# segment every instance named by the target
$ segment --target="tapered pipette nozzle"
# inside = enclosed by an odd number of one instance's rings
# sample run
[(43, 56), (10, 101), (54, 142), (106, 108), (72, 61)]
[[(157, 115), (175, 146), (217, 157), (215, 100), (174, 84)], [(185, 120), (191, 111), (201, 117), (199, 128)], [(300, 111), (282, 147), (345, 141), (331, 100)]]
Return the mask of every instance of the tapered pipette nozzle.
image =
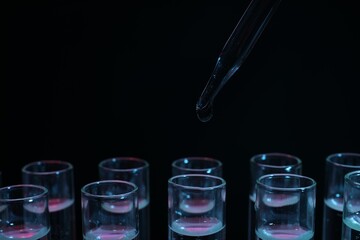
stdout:
[(203, 122), (207, 122), (212, 118), (213, 114), (213, 106), (212, 102), (209, 102), (205, 105), (201, 105), (200, 107), (197, 103), (196, 110), (197, 116), (200, 121)]
[(212, 74), (210, 78), (207, 83), (207, 84), (202, 93), (196, 104), (196, 113), (198, 117), (199, 120), (203, 122), (207, 122), (212, 118), (213, 114), (213, 102), (216, 95), (220, 88), (219, 88), (218, 84), (220, 79), (215, 77), (216, 75), (217, 74)]

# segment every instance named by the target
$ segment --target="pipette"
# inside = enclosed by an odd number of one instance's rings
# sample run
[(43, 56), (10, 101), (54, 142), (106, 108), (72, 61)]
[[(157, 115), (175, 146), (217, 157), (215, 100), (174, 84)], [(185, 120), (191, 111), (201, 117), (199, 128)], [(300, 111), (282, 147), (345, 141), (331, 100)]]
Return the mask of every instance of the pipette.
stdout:
[(238, 70), (249, 54), (275, 11), (282, 0), (251, 0), (251, 1), (244, 12), (220, 53), (213, 71), (196, 105), (196, 112), (200, 121), (205, 122), (209, 121), (213, 115), (213, 102), (216, 96), (223, 87), (236, 72)]

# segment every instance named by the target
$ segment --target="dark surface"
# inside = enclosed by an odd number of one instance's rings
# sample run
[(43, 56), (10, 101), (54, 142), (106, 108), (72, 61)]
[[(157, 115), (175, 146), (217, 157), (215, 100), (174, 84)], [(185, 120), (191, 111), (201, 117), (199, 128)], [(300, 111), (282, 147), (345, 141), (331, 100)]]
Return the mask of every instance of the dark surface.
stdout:
[[(213, 119), (207, 123), (200, 122), (195, 113), (195, 104), (212, 71), (219, 52), (244, 11), (247, 1), (209, 1), (172, 0), (136, 2), (110, 1), (16, 1), (1, 9), (6, 12), (5, 53), (6, 67), (5, 104), (2, 128), (4, 133), (3, 152), (0, 163), (4, 186), (20, 182), (20, 168), (27, 162), (43, 159), (60, 159), (70, 161), (75, 167), (77, 199), (82, 185), (97, 180), (97, 164), (103, 159), (115, 156), (137, 156), (149, 161), (151, 168), (151, 214), (152, 239), (167, 239), (167, 180), (170, 175), (170, 165), (173, 160), (184, 156), (205, 155), (223, 160), (228, 192), (227, 239), (246, 239), (249, 174), (249, 160), (252, 155), (267, 152), (283, 152), (296, 155), (303, 160), (304, 173), (318, 181), (317, 220), (316, 239), (320, 240), (321, 228), (322, 194), (325, 157), (334, 152), (360, 152), (359, 127), (359, 89), (356, 84), (359, 80), (359, 19), (355, 1), (294, 1), (284, 0), (240, 71), (224, 88), (216, 98)], [(77, 201), (78, 212), (81, 204)]]

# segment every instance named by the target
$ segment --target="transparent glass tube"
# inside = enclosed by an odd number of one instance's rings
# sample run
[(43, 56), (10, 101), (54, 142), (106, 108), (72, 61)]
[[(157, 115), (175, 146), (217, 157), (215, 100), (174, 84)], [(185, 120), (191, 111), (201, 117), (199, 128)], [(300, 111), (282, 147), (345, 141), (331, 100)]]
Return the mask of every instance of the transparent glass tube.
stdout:
[(337, 153), (329, 155), (326, 159), (325, 177), (324, 202), (323, 214), (322, 237), (323, 240), (336, 240), (341, 239), (341, 228), (342, 222), (344, 194), (344, 176), (348, 173), (356, 170), (360, 170), (360, 154), (356, 153)]
[(250, 160), (250, 174), (251, 174), (249, 199), (248, 216), (248, 240), (256, 240), (257, 238), (255, 232), (255, 211), (254, 207), (256, 195), (255, 189), (255, 185), (258, 178), (266, 174), (279, 173), (283, 173), (302, 174), (302, 161), (297, 157), (289, 154), (281, 153), (275, 153), (266, 153), (254, 155)]
[(200, 174), (186, 174), (171, 177), (168, 182), (168, 240), (188, 239), (205, 240), (212, 239), (225, 240), (226, 226), (225, 218), (226, 214), (226, 183), (224, 179), (212, 175)]
[(50, 239), (50, 225), (48, 203), (48, 189), (42, 186), (30, 184), (20, 184), (16, 185), (13, 185), (0, 188), (0, 239), (3, 240), (9, 239), (38, 240), (45, 240)]
[(262, 240), (273, 239), (300, 239), (313, 240), (315, 230), (316, 181), (311, 178), (302, 175), (282, 173), (275, 173), (262, 176), (256, 181), (256, 199), (255, 203), (256, 221), (255, 231), (258, 238)]
[(138, 187), (139, 215), (139, 228), (140, 226), (139, 239), (142, 240), (150, 240), (150, 193), (149, 164), (146, 160), (134, 157), (126, 157), (117, 157), (105, 159), (101, 161), (98, 165), (99, 175), (100, 180), (121, 180), (128, 181), (134, 183)]
[(54, 239), (71, 240), (76, 239), (76, 225), (75, 206), (74, 183), (74, 178), (73, 165), (69, 162), (58, 160), (43, 160), (26, 164), (22, 169), (22, 179), (23, 183), (40, 185), (46, 187), (49, 192), (49, 206), (51, 229), (51, 238)]
[(344, 202), (343, 213), (342, 236), (341, 240), (354, 240), (359, 239), (360, 235), (360, 220), (359, 216), (360, 212), (360, 171), (354, 171), (345, 175), (344, 180)]
[(81, 188), (82, 216), (82, 223), (83, 239), (126, 239), (139, 240), (138, 233), (139, 235), (138, 191), (138, 187), (134, 184), (127, 181), (115, 180), (103, 180), (100, 181), (89, 183)]

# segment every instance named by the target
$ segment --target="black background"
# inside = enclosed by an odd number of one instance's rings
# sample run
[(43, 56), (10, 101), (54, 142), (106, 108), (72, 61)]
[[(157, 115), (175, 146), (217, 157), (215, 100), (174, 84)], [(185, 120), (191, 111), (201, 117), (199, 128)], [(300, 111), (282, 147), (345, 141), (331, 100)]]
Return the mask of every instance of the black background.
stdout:
[[(12, 1), (2, 8), (6, 15), (5, 52), (6, 59), (5, 112), (2, 116), (4, 137), (0, 169), (3, 173), (3, 185), (18, 184), (22, 165), (29, 162), (44, 159), (62, 159), (74, 164), (77, 199), (82, 185), (97, 180), (97, 164), (102, 159), (118, 156), (137, 156), (150, 162), (151, 180), (151, 217), (152, 239), (167, 239), (167, 180), (170, 175), (170, 163), (180, 157), (204, 155), (217, 158), (224, 162), (224, 177), (227, 182), (227, 239), (247, 239), (247, 207), (249, 183), (249, 158), (255, 154), (269, 152), (282, 152), (295, 155), (303, 160), (303, 174), (314, 178), (318, 183), (316, 239), (321, 239), (322, 192), (325, 157), (334, 152), (360, 152), (359, 127), (359, 90), (357, 86), (359, 79), (359, 19), (355, 1), (329, 0), (283, 1), (246, 61), (234, 78), (224, 87), (215, 100), (213, 119), (208, 123), (199, 122), (195, 112), (195, 105), (213, 69), (217, 56), (249, 2), (244, 0), (219, 0), (118, 1)], [(78, 216), (81, 204), (77, 200)]]

